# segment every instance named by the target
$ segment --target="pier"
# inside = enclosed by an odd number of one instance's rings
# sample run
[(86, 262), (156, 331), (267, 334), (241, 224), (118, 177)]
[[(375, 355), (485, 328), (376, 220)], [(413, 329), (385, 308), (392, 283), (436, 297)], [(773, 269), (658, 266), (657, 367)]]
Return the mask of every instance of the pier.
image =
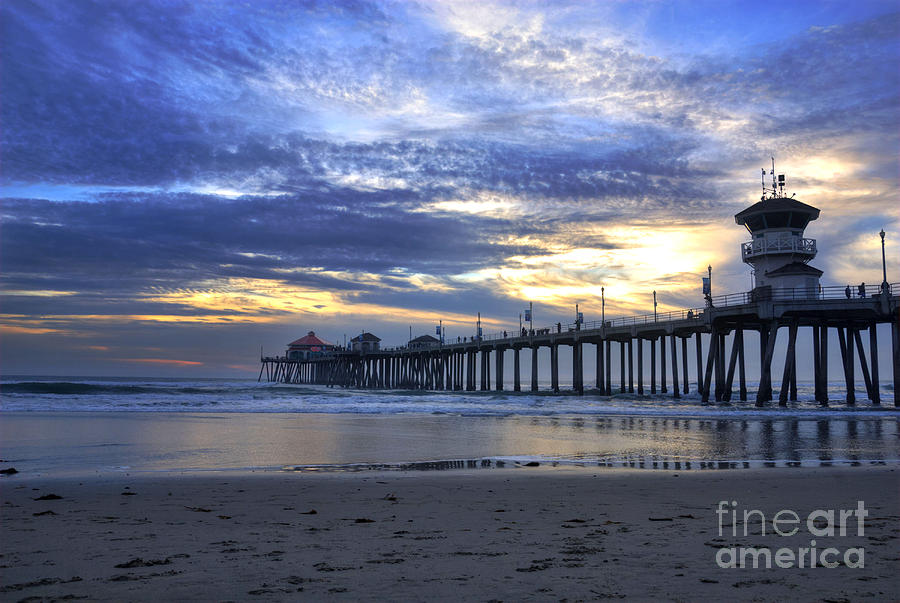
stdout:
[[(894, 405), (900, 407), (896, 394), (900, 372), (900, 283), (888, 283), (884, 247), (885, 232), (881, 231), (883, 280), (879, 285), (821, 286), (822, 271), (809, 265), (818, 252), (815, 239), (803, 238), (805, 227), (819, 216), (819, 210), (784, 194), (785, 175), (775, 176), (773, 159), (770, 189), (763, 174), (763, 194), (759, 201), (735, 215), (735, 223), (746, 228), (752, 239), (740, 246), (741, 259), (751, 267), (755, 285), (751, 291), (712, 297), (709, 279), (704, 278), (705, 307), (585, 323), (579, 317), (576, 323), (481, 336), (480, 317), (475, 335), (454, 342), (419, 338), (405, 347), (378, 349), (360, 338), (351, 350), (330, 350), (300, 357), (263, 357), (259, 379), (289, 383), (310, 383), (349, 388), (415, 389), (442, 391), (503, 391), (506, 353), (513, 355), (513, 391), (538, 391), (539, 375), (549, 375), (551, 391), (560, 392), (559, 366), (560, 347), (571, 347), (573, 391), (584, 394), (584, 346), (596, 346), (595, 392), (606, 396), (622, 393), (642, 395), (670, 394), (674, 398), (696, 391), (706, 403), (749, 399), (745, 336), (754, 331), (759, 343), (758, 386), (752, 394), (757, 407), (773, 403), (778, 376), (773, 374), (773, 358), (785, 356), (777, 396), (780, 406), (797, 399), (798, 339), (810, 336), (812, 355), (799, 361), (812, 363), (815, 401), (828, 405), (829, 349), (830, 334), (836, 333), (847, 405), (856, 404), (856, 368), (859, 364), (868, 401), (881, 405), (877, 324), (890, 324)], [(523, 356), (531, 365), (529, 385), (521, 382)], [(539, 363), (541, 347), (549, 349), (549, 366)], [(689, 358), (694, 358), (695, 373), (689, 375)], [(645, 383), (645, 365), (649, 364), (649, 383)]]
[[(865, 296), (846, 297), (844, 287), (825, 287), (814, 300), (800, 295), (775, 295), (772, 299), (754, 300), (752, 292), (713, 297), (711, 307), (615, 319), (600, 323), (579, 323), (527, 330), (525, 334), (474, 336), (458, 343), (439, 343), (412, 349), (402, 347), (373, 351), (336, 351), (305, 359), (264, 356), (259, 379), (297, 384), (308, 383), (349, 388), (414, 389), (441, 391), (501, 391), (505, 388), (504, 370), (506, 353), (513, 356), (513, 391), (538, 391), (538, 376), (549, 374), (552, 392), (560, 392), (559, 377), (560, 346), (570, 346), (573, 361), (572, 390), (579, 394), (585, 393), (584, 345), (596, 346), (595, 394), (612, 395), (616, 393), (669, 394), (675, 399), (694, 390), (705, 401), (749, 400), (744, 339), (749, 331), (759, 338), (760, 359), (757, 391), (753, 395), (758, 407), (774, 400), (773, 356), (780, 343), (786, 356), (776, 399), (782, 405), (797, 399), (797, 341), (802, 335), (812, 338), (813, 357), (801, 359), (812, 364), (816, 401), (828, 405), (828, 334), (837, 332), (846, 391), (845, 404), (856, 404), (856, 364), (860, 366), (867, 395), (872, 404), (880, 405), (877, 324), (891, 324), (892, 350), (891, 366), (895, 393), (900, 375), (900, 284), (866, 287)], [(522, 384), (522, 358), (531, 363), (530, 383)], [(549, 348), (549, 366), (540, 366), (538, 350)], [(695, 357), (695, 372), (688, 374), (688, 355)], [(644, 383), (645, 367), (649, 365), (649, 383)], [(613, 372), (613, 356), (619, 361)]]

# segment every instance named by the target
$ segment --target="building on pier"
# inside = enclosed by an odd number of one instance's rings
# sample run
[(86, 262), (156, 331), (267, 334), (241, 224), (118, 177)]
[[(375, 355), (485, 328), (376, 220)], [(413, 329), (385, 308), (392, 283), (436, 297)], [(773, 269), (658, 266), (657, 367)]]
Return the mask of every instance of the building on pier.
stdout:
[(410, 340), (408, 343), (408, 348), (412, 350), (432, 347), (441, 343), (439, 339), (431, 335), (425, 334)]
[(772, 190), (765, 190), (760, 201), (735, 215), (735, 222), (745, 227), (751, 235), (751, 241), (741, 244), (742, 260), (753, 268), (754, 282), (752, 294), (755, 299), (763, 300), (790, 291), (792, 295), (813, 298), (818, 294), (822, 271), (807, 265), (817, 254), (816, 239), (804, 238), (804, 231), (808, 224), (819, 217), (819, 209), (791, 198), (784, 197), (784, 175), (778, 175), (779, 191), (773, 183)]
[(309, 331), (307, 335), (294, 341), (289, 344), (286, 352), (286, 358), (293, 360), (306, 360), (324, 353), (335, 351), (336, 346), (316, 336), (315, 331)]
[(363, 332), (351, 340), (351, 351), (359, 353), (360, 352), (379, 352), (381, 339), (369, 332)]

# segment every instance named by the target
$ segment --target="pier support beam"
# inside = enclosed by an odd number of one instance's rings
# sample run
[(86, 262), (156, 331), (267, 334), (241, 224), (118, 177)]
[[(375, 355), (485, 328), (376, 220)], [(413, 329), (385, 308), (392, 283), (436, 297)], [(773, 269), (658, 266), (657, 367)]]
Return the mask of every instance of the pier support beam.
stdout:
[(551, 387), (552, 391), (557, 393), (559, 392), (558, 351), (558, 344), (554, 343), (550, 346), (551, 354)]
[(656, 338), (652, 337), (650, 340), (650, 357), (651, 361), (650, 372), (650, 394), (656, 394)]
[(516, 347), (514, 350), (514, 391), (521, 391), (520, 366), (520, 348)]
[(726, 361), (726, 338), (727, 332), (722, 332), (718, 334), (717, 342), (718, 348), (716, 356), (715, 370), (716, 388), (716, 401), (723, 401), (725, 394), (725, 377), (726, 369), (725, 365)]
[(869, 372), (868, 365), (859, 330), (854, 328), (853, 330), (853, 338), (855, 342), (857, 350), (860, 366), (862, 371), (867, 393), (869, 400), (872, 400), (874, 396), (873, 391), (873, 383)]
[(627, 350), (628, 376), (628, 393), (634, 393), (634, 382), (633, 359), (633, 338), (629, 338), (627, 346)]
[(666, 364), (666, 346), (665, 335), (660, 337), (660, 393), (667, 393)]
[(626, 391), (625, 372), (626, 368), (625, 361), (625, 351), (626, 345), (625, 341), (619, 341), (620, 355), (620, 393), (625, 393)]
[(847, 336), (846, 337), (844, 327), (838, 327), (838, 333), (839, 343), (841, 350), (841, 355), (843, 363), (846, 392), (845, 404), (850, 405), (855, 405), (855, 365), (853, 352), (854, 347), (850, 332), (850, 327), (846, 329)]
[(601, 395), (606, 395), (604, 373), (604, 356), (603, 352), (604, 342), (601, 338), (596, 344), (596, 385)]
[(730, 401), (733, 393), (733, 379), (735, 372), (737, 362), (740, 339), (736, 331), (732, 343), (732, 347), (724, 386), (723, 401)]
[(580, 395), (584, 393), (583, 378), (582, 344), (582, 343), (576, 340), (573, 344), (573, 389)]
[[(709, 346), (705, 368), (705, 376), (702, 383), (701, 390), (701, 399), (703, 403), (708, 403), (710, 395), (710, 391), (713, 375), (712, 375), (718, 349), (717, 340), (718, 335), (714, 325), (710, 337)], [(698, 350), (701, 348), (698, 343)]]
[(880, 405), (880, 381), (878, 356), (877, 335), (877, 325), (873, 320), (869, 326), (869, 334), (870, 354), (871, 370), (872, 390), (870, 398), (873, 404)]
[(687, 345), (688, 337), (681, 337), (681, 344), (682, 370), (683, 392), (685, 394), (689, 394), (690, 390), (689, 384), (688, 367), (688, 347)]
[(698, 394), (702, 394), (703, 388), (704, 387), (702, 353), (702, 334), (698, 331), (695, 335), (696, 368), (697, 384)]
[(677, 336), (673, 333), (670, 338), (671, 346), (671, 360), (672, 374), (673, 398), (677, 399), (680, 398), (678, 371), (677, 346)]
[(797, 320), (793, 319), (789, 326), (789, 336), (783, 371), (782, 382), (779, 394), (779, 406), (786, 406), (790, 389), (792, 383), (795, 383), (796, 363), (796, 342), (798, 327)]
[(747, 401), (747, 391), (745, 365), (745, 356), (743, 330), (743, 325), (739, 325), (735, 334), (740, 342), (738, 350), (739, 374), (739, 399), (742, 401)]
[(531, 370), (530, 381), (531, 381), (530, 390), (534, 392), (538, 391), (538, 356), (539, 346), (534, 345), (531, 349)]
[(637, 372), (637, 378), (638, 386), (637, 393), (640, 395), (644, 395), (643, 377), (643, 341), (641, 338), (637, 338), (637, 361), (638, 365)]
[(605, 395), (612, 396), (611, 378), (611, 344), (608, 338), (605, 342), (605, 378), (606, 388)]
[(505, 388), (503, 383), (504, 379), (503, 371), (504, 373), (504, 348), (499, 347), (496, 349), (495, 370), (495, 380), (496, 382), (495, 387), (496, 391), (501, 391)]
[(820, 328), (817, 324), (812, 327), (813, 368), (814, 376), (814, 399), (818, 402), (822, 403), (822, 390), (821, 367), (822, 361), (820, 345)]
[(820, 342), (821, 364), (820, 368), (821, 372), (822, 392), (822, 398), (820, 402), (822, 405), (827, 406), (829, 401), (828, 386), (828, 345), (828, 328), (824, 324), (821, 328)]
[(900, 389), (900, 312), (895, 320), (891, 322), (892, 343), (892, 371), (894, 403), (894, 407), (900, 407), (900, 397), (897, 393)]
[(771, 367), (774, 350), (779, 324), (777, 319), (770, 321), (768, 332), (761, 330), (761, 338), (765, 344), (761, 349), (762, 360), (760, 372), (760, 383), (756, 398), (756, 406), (760, 407), (763, 406), (772, 399), (772, 384)]

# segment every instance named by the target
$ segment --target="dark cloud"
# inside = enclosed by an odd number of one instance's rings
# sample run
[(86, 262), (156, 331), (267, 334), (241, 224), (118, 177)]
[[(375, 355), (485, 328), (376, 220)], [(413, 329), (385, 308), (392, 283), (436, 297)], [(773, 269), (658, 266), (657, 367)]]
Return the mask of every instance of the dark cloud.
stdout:
[[(101, 1), (58, 5), (13, 2), (3, 4), (2, 131), (3, 181), (148, 186), (209, 183), (253, 191), (328, 190), (335, 178), (362, 173), (404, 179), (417, 190), (437, 191), (465, 187), (553, 198), (627, 198), (680, 199), (697, 197), (686, 179), (703, 175), (686, 159), (711, 141), (697, 115), (729, 119), (753, 106), (765, 107), (752, 127), (760, 138), (774, 135), (826, 136), (855, 131), (877, 131), (896, 123), (900, 74), (884, 67), (897, 55), (898, 15), (807, 32), (749, 57), (698, 57), (684, 69), (622, 47), (600, 46), (590, 40), (567, 37), (541, 39), (502, 32), (479, 44), (448, 35), (435, 38), (408, 22), (405, 31), (422, 34), (400, 36), (395, 20), (371, 3), (281, 5), (267, 2), (253, 8), (224, 5), (214, 10), (192, 3), (120, 5)], [(316, 114), (329, 105), (379, 110), (416, 87), (471, 116), (461, 129), (438, 123), (430, 131), (399, 118), (393, 136), (373, 143), (350, 143), (311, 133), (322, 124)], [(605, 93), (619, 97), (623, 116), (559, 112), (571, 97), (603, 97)], [(373, 86), (388, 97), (375, 107), (359, 107), (360, 95)], [(559, 64), (574, 53), (592, 68), (588, 73), (573, 73)], [(755, 149), (755, 132), (744, 130), (746, 146)], [(285, 22), (300, 28), (286, 44)], [(296, 90), (274, 93), (281, 78)], [(363, 50), (369, 60), (355, 60)]]
[[(316, 271), (386, 273), (394, 268), (440, 276), (497, 264), (508, 255), (533, 252), (530, 248), (494, 242), (505, 232), (529, 230), (497, 218), (444, 217), (422, 212), (408, 212), (389, 202), (385, 194), (347, 191), (320, 197), (288, 196), (226, 200), (216, 197), (185, 194), (141, 196), (110, 195), (102, 201), (65, 203), (7, 198), (3, 201), (4, 225), (2, 244), (4, 275), (8, 288), (32, 287), (36, 280), (56, 279), (56, 288), (65, 288), (67, 282), (81, 290), (143, 289), (158, 283), (170, 287), (186, 286), (199, 280), (226, 277), (270, 278), (326, 289), (361, 288)], [(310, 272), (280, 272), (307, 267)]]

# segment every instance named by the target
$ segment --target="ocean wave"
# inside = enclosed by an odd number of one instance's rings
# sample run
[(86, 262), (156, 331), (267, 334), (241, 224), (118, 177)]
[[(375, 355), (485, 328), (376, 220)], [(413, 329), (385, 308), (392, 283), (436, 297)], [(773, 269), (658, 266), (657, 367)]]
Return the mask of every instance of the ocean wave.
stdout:
[(0, 386), (0, 391), (4, 394), (16, 393), (23, 394), (77, 395), (106, 394), (129, 394), (158, 393), (158, 389), (132, 385), (103, 385), (73, 382), (40, 382), (27, 382), (5, 383)]
[(704, 417), (831, 417), (844, 414), (862, 417), (881, 416), (900, 417), (889, 390), (882, 384), (883, 404), (877, 407), (862, 399), (853, 408), (842, 404), (842, 384), (835, 384), (832, 405), (823, 408), (815, 402), (811, 384), (799, 384), (800, 401), (781, 407), (776, 402), (759, 409), (751, 402), (703, 403), (696, 391), (677, 399), (665, 394), (643, 396), (625, 393), (606, 397), (590, 391), (581, 396), (567, 390), (556, 394), (545, 388), (538, 392), (522, 391), (427, 392), (420, 390), (357, 390), (302, 384), (282, 384), (235, 380), (192, 380), (36, 378), (5, 378), (0, 385), (0, 399), (3, 411), (45, 412), (66, 411), (267, 413), (380, 414), (389, 415), (414, 413), (501, 417), (515, 415), (530, 416), (613, 415)]
[[(267, 384), (255, 387), (243, 383), (232, 385), (211, 384), (207, 385), (174, 383), (141, 383), (137, 384), (106, 382), (44, 381), (15, 381), (0, 383), (0, 395), (16, 394), (74, 396), (109, 395), (140, 395), (145, 394), (158, 395), (163, 394), (188, 395), (230, 395), (251, 392), (258, 393), (263, 387), (274, 391), (274, 387)], [(284, 389), (286, 394), (290, 389)]]

